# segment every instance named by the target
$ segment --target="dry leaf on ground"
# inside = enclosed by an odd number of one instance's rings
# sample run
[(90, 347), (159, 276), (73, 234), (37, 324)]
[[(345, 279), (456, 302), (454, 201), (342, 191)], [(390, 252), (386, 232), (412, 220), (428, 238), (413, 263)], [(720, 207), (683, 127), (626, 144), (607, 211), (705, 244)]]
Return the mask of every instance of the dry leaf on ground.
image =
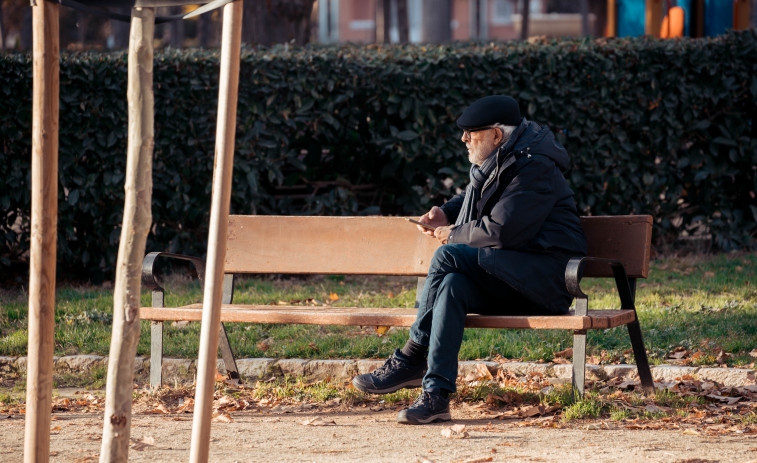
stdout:
[(315, 417), (302, 422), (302, 425), (307, 426), (336, 426), (335, 421), (331, 420), (324, 419), (320, 417)]
[(131, 439), (132, 443), (131, 448), (136, 451), (141, 451), (155, 445), (155, 441), (153, 437), (149, 436), (144, 436), (141, 440)]
[(213, 417), (212, 422), (217, 422), (230, 423), (233, 421), (231, 417), (228, 413), (218, 413)]
[(466, 425), (458, 424), (445, 428), (441, 431), (441, 435), (446, 438), (466, 438), (470, 436), (466, 430)]

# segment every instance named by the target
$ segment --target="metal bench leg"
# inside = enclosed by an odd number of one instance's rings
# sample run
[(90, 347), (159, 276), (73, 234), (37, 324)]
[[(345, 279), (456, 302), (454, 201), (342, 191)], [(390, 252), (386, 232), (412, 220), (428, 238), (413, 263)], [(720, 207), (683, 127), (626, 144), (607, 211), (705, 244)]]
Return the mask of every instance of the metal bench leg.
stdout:
[(150, 384), (152, 388), (159, 388), (162, 384), (162, 373), (163, 327), (163, 321), (151, 321), (151, 345), (150, 368)]
[[(151, 344), (150, 367), (150, 384), (152, 388), (158, 388), (162, 386), (162, 368), (163, 346), (163, 321), (151, 321)], [(164, 292), (161, 290), (152, 290), (152, 306), (160, 308), (164, 307)]]
[[(572, 386), (574, 399), (578, 400), (583, 397), (585, 386), (586, 347), (587, 330), (574, 330), (573, 353)], [(586, 316), (588, 313), (588, 297), (577, 297), (575, 300), (575, 316)]]
[(240, 376), (238, 370), (225, 328), (224, 324), (221, 323), (219, 331), (219, 346), (225, 366), (228, 378), (237, 386), (240, 382)]
[(645, 392), (650, 394), (654, 392), (654, 385), (643, 340), (642, 334), (635, 305), (636, 287), (636, 279), (631, 277), (628, 281), (628, 285), (630, 292), (630, 303), (627, 304), (633, 309), (636, 314), (636, 320), (631, 323), (627, 324), (628, 331), (633, 350), (639, 376), (642, 387)]
[(572, 385), (574, 400), (578, 400), (582, 398), (584, 394), (585, 386), (586, 349), (587, 330), (575, 330), (573, 338), (573, 354), (572, 377)]
[(637, 367), (640, 380), (642, 387), (646, 393), (654, 393), (654, 384), (642, 336), (642, 334), (639, 322), (637, 320), (627, 325), (628, 331), (632, 346)]
[(414, 308), (418, 308), (420, 303), (420, 299), (426, 282), (427, 277), (419, 277), (417, 283), (415, 302)]
[[(228, 378), (237, 386), (240, 382), (240, 377), (233, 353), (224, 324), (221, 322), (219, 330), (219, 347), (226, 369)], [(224, 274), (222, 304), (231, 304), (233, 300), (234, 278), (234, 274)]]

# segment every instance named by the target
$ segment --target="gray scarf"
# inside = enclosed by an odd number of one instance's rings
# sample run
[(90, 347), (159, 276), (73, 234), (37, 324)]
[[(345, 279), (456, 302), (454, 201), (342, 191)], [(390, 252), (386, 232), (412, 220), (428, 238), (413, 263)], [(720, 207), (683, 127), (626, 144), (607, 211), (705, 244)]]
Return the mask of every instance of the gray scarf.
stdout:
[(477, 204), (481, 198), (482, 192), (490, 177), (496, 175), (497, 162), (499, 147), (495, 150), (487, 158), (480, 167), (474, 164), (470, 168), (470, 183), (466, 188), (464, 200), (456, 221), (455, 226), (463, 224), (477, 219)]

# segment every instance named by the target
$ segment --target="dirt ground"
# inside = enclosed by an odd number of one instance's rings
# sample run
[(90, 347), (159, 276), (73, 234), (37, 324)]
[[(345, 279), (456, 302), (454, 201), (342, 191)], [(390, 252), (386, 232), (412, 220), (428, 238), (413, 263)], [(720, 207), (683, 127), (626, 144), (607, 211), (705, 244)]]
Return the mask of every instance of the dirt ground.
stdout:
[[(732, 462), (736, 463), (757, 462), (757, 440), (753, 434), (714, 434), (694, 429), (662, 424), (656, 429), (634, 429), (608, 420), (579, 423), (566, 427), (554, 427), (553, 421), (537, 418), (530, 420), (501, 420), (485, 409), (464, 403), (456, 403), (452, 405), (453, 422), (419, 426), (400, 425), (395, 422), (397, 412), (401, 407), (377, 405), (368, 406), (332, 404), (264, 407), (237, 411), (215, 419), (212, 428), (210, 461), (217, 462), (489, 462), (519, 461), (530, 462)], [(192, 413), (160, 413), (135, 407), (131, 431), (132, 444), (129, 459), (134, 462), (168, 462), (188, 460), (191, 439)], [(102, 429), (102, 411), (54, 412), (51, 430), (51, 462), (98, 462)], [(23, 460), (24, 415), (0, 415), (0, 462), (19, 462)]]

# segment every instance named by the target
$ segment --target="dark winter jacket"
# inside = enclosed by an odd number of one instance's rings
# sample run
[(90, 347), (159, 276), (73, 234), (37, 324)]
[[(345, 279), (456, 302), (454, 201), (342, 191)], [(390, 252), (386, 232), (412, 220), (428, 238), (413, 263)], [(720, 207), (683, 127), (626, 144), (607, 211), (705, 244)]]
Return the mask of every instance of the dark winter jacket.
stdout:
[[(566, 264), (571, 257), (586, 255), (587, 247), (572, 192), (562, 173), (569, 167), (569, 155), (550, 130), (524, 118), (508, 140), (497, 152), (497, 168), (484, 186), (477, 208), (477, 220), (454, 227), (447, 242), (466, 244), (479, 249), (478, 262), (485, 270), (501, 279), (532, 301), (545, 313), (566, 313), (572, 300), (566, 289), (564, 276)], [(454, 197), (441, 207), (450, 222), (454, 222), (461, 209), (465, 193)]]

